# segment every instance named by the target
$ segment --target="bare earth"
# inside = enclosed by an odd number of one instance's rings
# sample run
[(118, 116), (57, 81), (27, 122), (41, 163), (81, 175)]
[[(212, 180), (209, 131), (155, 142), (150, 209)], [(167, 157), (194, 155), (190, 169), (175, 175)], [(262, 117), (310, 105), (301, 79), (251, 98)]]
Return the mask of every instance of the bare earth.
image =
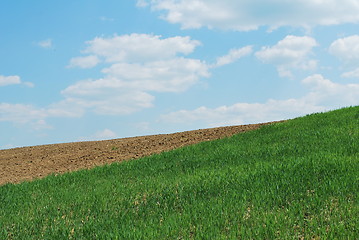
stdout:
[(233, 126), (198, 130), (168, 134), (145, 136), (119, 139), (102, 141), (81, 142), (46, 145), (11, 149), (5, 150), (0, 150), (0, 185), (8, 183), (18, 183), (44, 177), (50, 174), (55, 174), (84, 169), (88, 169), (93, 167), (142, 157), (197, 143), (231, 136), (237, 133), (256, 129), (263, 125), (271, 123), (264, 123), (262, 124), (257, 124)]

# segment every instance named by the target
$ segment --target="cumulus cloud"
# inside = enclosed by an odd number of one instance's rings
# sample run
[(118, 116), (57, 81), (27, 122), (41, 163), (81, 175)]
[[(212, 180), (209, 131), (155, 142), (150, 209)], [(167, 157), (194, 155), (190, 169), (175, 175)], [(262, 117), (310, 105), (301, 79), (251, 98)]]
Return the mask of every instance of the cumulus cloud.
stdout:
[(253, 50), (252, 47), (253, 46), (246, 46), (246, 47), (235, 49), (231, 49), (228, 54), (221, 57), (217, 58), (217, 61), (214, 67), (218, 67), (232, 63), (237, 60), (243, 57), (251, 54)]
[(347, 37), (338, 39), (336, 40), (330, 45), (329, 50), (330, 53), (338, 58), (344, 63), (346, 69), (347, 68), (356, 67), (355, 69), (351, 71), (344, 72), (341, 77), (350, 78), (358, 78), (359, 76), (359, 68), (356, 68), (359, 64), (359, 35), (353, 35)]
[(175, 92), (184, 91), (197, 82), (199, 78), (208, 76), (207, 66), (199, 60), (182, 58), (175, 58), (167, 61), (158, 61), (134, 64), (122, 63), (116, 63), (107, 68), (103, 69), (104, 77), (100, 79), (80, 81), (69, 86), (61, 92), (67, 100), (62, 105), (60, 109), (64, 108), (67, 109), (67, 102), (71, 108), (77, 106), (83, 109), (91, 110), (99, 114), (123, 115), (132, 113), (141, 109), (153, 107), (155, 98), (151, 93), (154, 92)]
[(248, 1), (226, 0), (219, 1), (217, 0), (179, 0), (175, 1), (171, 0), (137, 0), (137, 6), (142, 7), (149, 7), (154, 11), (158, 11), (162, 13), (161, 18), (171, 23), (180, 24), (184, 29), (205, 27), (210, 28), (226, 29), (242, 31), (255, 30), (262, 26), (266, 26), (273, 29), (283, 26), (305, 27), (306, 28), (318, 25), (333, 25), (345, 23), (359, 23), (359, 5), (357, 1), (349, 0), (333, 0), (329, 1), (317, 0), (294, 0), (290, 1), (286, 0), (256, 0)]
[(329, 52), (343, 61), (347, 63), (351, 63), (354, 62), (358, 64), (359, 62), (359, 35), (355, 35), (347, 37), (338, 39), (332, 43), (329, 49)]
[(86, 68), (93, 67), (101, 61), (108, 65), (101, 70), (103, 77), (99, 79), (92, 79), (78, 82), (67, 87), (62, 93), (66, 99), (55, 107), (57, 113), (63, 112), (64, 114), (71, 115), (74, 111), (68, 111), (66, 106), (73, 110), (75, 105), (80, 109), (93, 111), (98, 114), (105, 114), (118, 115), (129, 114), (142, 109), (153, 107), (154, 97), (152, 92), (177, 92), (184, 91), (198, 82), (200, 78), (209, 76), (209, 65), (200, 60), (187, 57), (201, 43), (188, 37), (178, 37), (162, 38), (161, 36), (148, 34), (133, 34), (129, 35), (114, 36), (109, 38), (97, 37), (90, 41), (86, 42), (87, 46), (83, 53), (91, 54), (89, 56), (79, 57), (71, 59), (69, 66)]
[[(155, 98), (152, 93), (159, 92), (180, 92), (186, 90), (195, 84), (203, 77), (209, 77), (210, 65), (198, 59), (187, 57), (201, 43), (188, 37), (178, 37), (164, 38), (160, 36), (148, 34), (132, 34), (102, 38), (98, 37), (87, 42), (87, 46), (83, 53), (88, 55), (72, 58), (69, 63), (68, 67), (91, 68), (101, 62), (104, 66), (101, 70), (102, 77), (97, 79), (89, 79), (76, 82), (61, 91), (63, 99), (44, 108), (40, 108), (30, 105), (19, 105), (2, 103), (0, 109), (0, 121), (8, 121), (21, 124), (37, 124), (38, 128), (46, 126), (45, 119), (56, 117), (67, 117), (74, 118), (83, 116), (87, 112), (103, 115), (127, 115), (143, 109), (154, 107)], [(19, 76), (0, 77), (0, 86), (12, 84), (18, 84), (22, 83)], [(233, 58), (239, 57), (239, 53), (233, 52)], [(32, 83), (23, 83), (30, 85)]]
[(317, 61), (309, 58), (312, 53), (313, 47), (317, 46), (316, 40), (310, 37), (305, 36), (301, 37), (289, 35), (275, 45), (270, 47), (264, 47), (259, 51), (255, 53), (256, 57), (265, 63), (272, 64), (276, 65), (278, 72), (281, 77), (292, 77), (291, 69), (314, 70), (317, 65)]
[(20, 77), (16, 75), (10, 76), (6, 76), (0, 75), (0, 87), (10, 85), (15, 85), (22, 84), (28, 87), (34, 87), (34, 84), (30, 82), (22, 82)]
[(307, 100), (319, 105), (325, 106), (327, 108), (338, 108), (343, 106), (354, 105), (359, 105), (359, 84), (343, 84), (335, 83), (319, 74), (315, 74), (304, 79), (302, 82), (305, 85), (310, 89), (310, 93), (305, 97)]
[(98, 56), (103, 58), (108, 62), (125, 62), (129, 63), (134, 62), (143, 62), (161, 60), (170, 59), (177, 56), (179, 54), (187, 55), (193, 52), (195, 48), (201, 44), (199, 41), (193, 40), (189, 37), (181, 37), (179, 36), (162, 39), (160, 35), (138, 34), (134, 33), (129, 35), (114, 36), (110, 38), (105, 38), (99, 37), (87, 42), (87, 48), (83, 51), (86, 53)]
[(359, 84), (339, 84), (333, 82), (319, 74), (315, 74), (302, 80), (302, 84), (308, 87), (309, 91), (305, 96), (295, 99), (280, 100), (270, 99), (264, 103), (237, 103), (230, 106), (222, 106), (215, 108), (208, 108), (203, 106), (193, 110), (182, 110), (170, 113), (162, 116), (160, 121), (170, 123), (188, 123), (201, 122), (206, 124), (210, 127), (217, 126), (263, 122), (292, 118), (314, 112), (318, 112), (342, 107), (346, 106), (359, 104)]
[(92, 68), (96, 66), (100, 61), (98, 57), (93, 55), (89, 55), (91, 56), (80, 57), (76, 57), (71, 59), (69, 64), (68, 67), (72, 68), (77, 67), (85, 69), (88, 68)]
[(110, 67), (103, 70), (103, 72), (107, 74), (108, 78), (113, 80), (120, 79), (121, 83), (121, 87), (126, 87), (132, 89), (160, 92), (179, 92), (187, 89), (198, 81), (200, 77), (209, 77), (208, 66), (201, 61), (196, 59), (179, 58), (175, 58), (170, 60), (149, 62), (143, 64), (139, 63), (135, 64), (122, 63), (114, 64)]

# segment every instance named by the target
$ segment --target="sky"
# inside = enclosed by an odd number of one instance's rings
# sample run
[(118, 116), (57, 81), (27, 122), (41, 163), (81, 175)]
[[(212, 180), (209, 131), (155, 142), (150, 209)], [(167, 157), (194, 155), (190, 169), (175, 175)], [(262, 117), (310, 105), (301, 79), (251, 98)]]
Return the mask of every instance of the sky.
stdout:
[(359, 105), (359, 2), (355, 0), (164, 0), (66, 0), (60, 1), (38, 0), (0, 0), (0, 149), (66, 142), (98, 140), (167, 133), (222, 126), (247, 124), (294, 118), (312, 113)]

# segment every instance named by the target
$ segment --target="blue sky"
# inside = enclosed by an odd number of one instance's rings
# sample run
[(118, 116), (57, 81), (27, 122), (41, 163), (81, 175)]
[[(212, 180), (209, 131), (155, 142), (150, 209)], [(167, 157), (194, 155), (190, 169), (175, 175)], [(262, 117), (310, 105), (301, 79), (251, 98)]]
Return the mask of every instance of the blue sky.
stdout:
[(315, 112), (325, 111), (359, 104), (359, 3), (354, 0), (315, 1), (311, 0), (255, 0), (251, 1), (231, 0), (105, 0), (49, 1), (1, 0), (0, 8), (0, 149), (33, 145), (89, 140), (97, 140), (181, 131), (212, 127), (254, 123), (293, 118)]

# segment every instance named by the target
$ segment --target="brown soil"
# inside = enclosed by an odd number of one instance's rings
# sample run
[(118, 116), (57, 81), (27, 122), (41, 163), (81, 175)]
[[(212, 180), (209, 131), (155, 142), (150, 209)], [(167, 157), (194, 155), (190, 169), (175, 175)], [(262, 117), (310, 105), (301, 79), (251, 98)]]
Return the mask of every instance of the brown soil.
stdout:
[(138, 158), (201, 142), (232, 136), (234, 134), (259, 128), (261, 126), (269, 123), (257, 124), (204, 129), (177, 133), (127, 138), (103, 141), (81, 142), (57, 144), (28, 147), (19, 148), (4, 150), (0, 150), (0, 185), (8, 183), (17, 183), (44, 177), (50, 174), (55, 174), (78, 170), (91, 168), (96, 166)]

